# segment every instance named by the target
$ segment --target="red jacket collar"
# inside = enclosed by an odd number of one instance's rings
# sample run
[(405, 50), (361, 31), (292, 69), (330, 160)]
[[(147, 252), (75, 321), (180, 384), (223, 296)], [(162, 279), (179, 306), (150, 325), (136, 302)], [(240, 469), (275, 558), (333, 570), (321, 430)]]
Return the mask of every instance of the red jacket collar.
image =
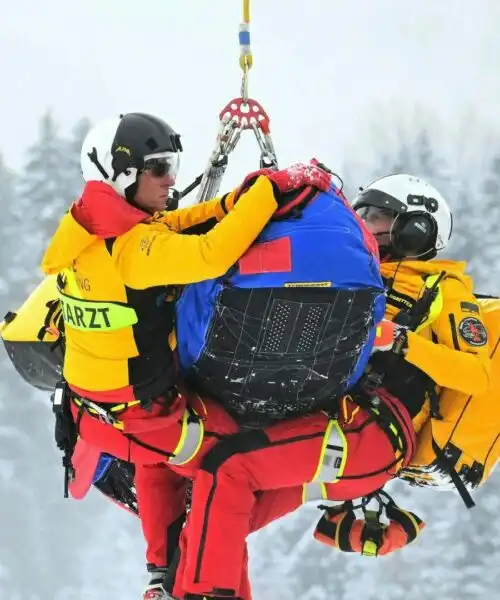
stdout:
[(149, 220), (151, 216), (145, 212), (131, 205), (109, 185), (103, 182), (91, 181), (86, 184), (81, 197), (74, 204), (71, 212), (76, 221), (90, 233), (103, 239), (116, 237), (125, 233), (139, 223)]

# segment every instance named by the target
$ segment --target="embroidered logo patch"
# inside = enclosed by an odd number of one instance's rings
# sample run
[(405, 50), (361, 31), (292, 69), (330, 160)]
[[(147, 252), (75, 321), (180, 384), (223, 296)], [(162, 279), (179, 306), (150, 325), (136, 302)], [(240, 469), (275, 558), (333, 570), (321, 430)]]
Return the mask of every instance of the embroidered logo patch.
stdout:
[(458, 330), (461, 337), (470, 345), (478, 347), (486, 345), (488, 338), (487, 331), (484, 325), (479, 319), (473, 317), (463, 318), (458, 327)]

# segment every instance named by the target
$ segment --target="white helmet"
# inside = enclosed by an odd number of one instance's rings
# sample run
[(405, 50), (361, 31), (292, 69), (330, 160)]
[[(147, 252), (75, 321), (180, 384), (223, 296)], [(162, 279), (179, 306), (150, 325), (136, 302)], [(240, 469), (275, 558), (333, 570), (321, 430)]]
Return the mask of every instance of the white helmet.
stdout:
[(81, 165), (82, 175), (85, 181), (101, 181), (110, 185), (121, 195), (132, 201), (135, 194), (138, 174), (143, 170), (148, 169), (156, 170), (158, 175), (171, 175), (174, 182), (179, 168), (179, 153), (182, 149), (179, 135), (164, 121), (152, 115), (141, 113), (130, 113), (100, 122), (89, 131), (83, 143), (81, 151)]
[(386, 176), (376, 180), (360, 191), (351, 206), (357, 212), (366, 207), (371, 207), (392, 212), (395, 217), (389, 232), (390, 236), (389, 246), (382, 248), (391, 258), (413, 258), (430, 259), (447, 246), (452, 233), (453, 221), (451, 212), (447, 202), (437, 189), (422, 179), (408, 174), (397, 174)]

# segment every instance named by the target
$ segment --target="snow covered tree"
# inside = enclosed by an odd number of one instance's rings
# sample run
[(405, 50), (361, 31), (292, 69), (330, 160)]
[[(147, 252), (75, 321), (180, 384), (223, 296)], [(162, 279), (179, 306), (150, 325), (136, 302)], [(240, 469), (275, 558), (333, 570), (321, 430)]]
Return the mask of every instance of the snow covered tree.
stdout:
[(81, 118), (71, 130), (71, 134), (67, 142), (66, 158), (67, 160), (67, 171), (66, 173), (68, 185), (73, 196), (70, 201), (74, 199), (82, 191), (84, 183), (81, 172), (80, 159), (80, 153), (82, 144), (86, 136), (92, 125), (91, 121), (86, 118)]
[(15, 183), (16, 181), (15, 174), (9, 169), (5, 163), (2, 155), (0, 153), (0, 229), (3, 249), (0, 253), (0, 305), (10, 292), (8, 282), (9, 277), (12, 273), (13, 267), (12, 261), (13, 257), (12, 251), (15, 244), (17, 230), (17, 226), (13, 214), (15, 210), (18, 199), (16, 195)]
[(27, 158), (19, 184), (20, 198), (19, 213), (25, 221), (30, 230), (30, 234), (40, 249), (44, 248), (50, 236), (55, 229), (58, 222), (65, 212), (79, 190), (75, 191), (74, 163), (75, 159), (70, 153), (70, 143), (59, 134), (59, 129), (51, 113), (47, 112), (41, 119), (39, 127), (39, 139), (27, 151)]
[(493, 295), (500, 294), (500, 241), (498, 237), (498, 224), (500, 217), (500, 152), (490, 160), (484, 173), (468, 173), (466, 177), (462, 177), (457, 190), (456, 201), (453, 205), (454, 213), (453, 254), (458, 258), (468, 261), (471, 274), (475, 277), (476, 290)]

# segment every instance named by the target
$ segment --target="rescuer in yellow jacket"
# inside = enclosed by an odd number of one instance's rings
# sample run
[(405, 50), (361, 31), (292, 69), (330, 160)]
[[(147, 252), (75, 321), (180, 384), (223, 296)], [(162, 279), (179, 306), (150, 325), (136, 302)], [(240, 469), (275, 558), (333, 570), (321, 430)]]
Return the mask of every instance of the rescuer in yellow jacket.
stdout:
[[(96, 126), (88, 135), (82, 150), (82, 172), (87, 183), (82, 196), (63, 218), (45, 253), (41, 267), (46, 274), (59, 273), (60, 295), (66, 329), (66, 349), (64, 376), (74, 389), (97, 400), (115, 400), (123, 402), (153, 398), (169, 388), (173, 381), (172, 357), (166, 341), (172, 329), (174, 287), (223, 275), (249, 247), (266, 224), (278, 206), (273, 189), (278, 184), (265, 177), (254, 177), (239, 190), (237, 206), (232, 210), (236, 191), (220, 199), (178, 211), (162, 212), (177, 172), (180, 146), (179, 137), (165, 122), (149, 115), (132, 113)], [(222, 221), (204, 235), (187, 235), (209, 222)], [(281, 172), (281, 186), (303, 185), (309, 181), (305, 175), (292, 184)], [(313, 179), (321, 171), (309, 165), (308, 172)]]
[[(487, 401), (491, 387), (491, 345), (480, 304), (474, 295), (472, 279), (466, 275), (464, 262), (436, 259), (437, 253), (446, 247), (452, 232), (452, 215), (445, 199), (435, 188), (419, 178), (404, 173), (380, 178), (361, 191), (351, 205), (377, 239), (381, 260), (381, 272), (387, 288), (386, 319), (380, 325), (367, 377), (398, 397), (410, 412), (417, 437), (416, 448), (409, 466), (402, 469), (398, 476), (413, 483), (436, 485), (452, 481), (468, 507), (473, 505), (466, 485), (478, 486), (485, 472), (486, 459), (480, 462), (496, 438), (493, 424), (490, 431), (479, 424), (475, 433), (473, 419), (459, 432), (463, 443), (468, 430), (471, 439), (465, 453), (460, 446), (448, 443), (456, 429), (458, 421), (476, 396)], [(317, 526), (314, 538), (343, 551), (364, 552), (364, 539), (375, 540), (378, 554), (387, 554), (413, 541), (423, 525), (417, 516), (396, 507), (392, 502), (387, 505), (388, 527), (379, 522), (370, 522), (372, 538), (365, 536), (365, 521), (356, 520), (349, 503), (327, 510)], [(486, 412), (479, 401), (478, 419)], [(479, 446), (471, 453), (470, 446)], [(453, 409), (453, 397), (458, 407)]]
[(387, 288), (386, 318), (394, 322), (390, 327), (390, 337), (384, 349), (391, 352), (376, 352), (371, 361), (371, 368), (385, 372), (384, 385), (405, 403), (413, 417), (417, 433), (431, 412), (438, 413), (438, 400), (441, 387), (472, 395), (482, 393), (488, 389), (490, 364), (487, 334), (480, 307), (473, 293), (473, 281), (465, 272), (465, 263), (448, 260), (436, 260), (436, 254), (447, 246), (452, 230), (452, 216), (445, 199), (434, 187), (419, 178), (400, 173), (378, 179), (360, 192), (353, 202), (353, 207), (377, 238), (381, 257), (381, 269)]
[[(139, 514), (148, 547), (147, 559), (153, 572), (169, 563), (174, 549), (170, 527), (176, 528), (185, 509), (185, 480), (174, 471), (189, 462), (181, 475), (194, 476), (204, 452), (216, 443), (217, 436), (204, 434), (216, 431), (220, 435), (235, 433), (238, 427), (220, 406), (180, 392), (169, 339), (174, 327), (174, 304), (179, 286), (224, 275), (248, 249), (277, 209), (282, 217), (297, 204), (297, 194), (289, 193), (306, 188), (328, 191), (332, 176), (314, 164), (296, 165), (281, 171), (263, 170), (250, 174), (239, 188), (217, 200), (181, 210), (162, 213), (177, 173), (181, 148), (179, 136), (161, 119), (142, 113), (132, 113), (97, 124), (84, 141), (80, 158), (86, 186), (81, 197), (62, 219), (43, 257), (42, 267), (45, 274), (57, 274), (65, 333), (64, 382), (54, 395), (54, 407), (67, 406), (72, 418), (60, 418), (60, 423), (74, 422), (73, 427), (56, 427), (56, 440), (65, 450), (78, 435), (90, 445), (135, 464)], [(163, 507), (162, 523), (168, 523), (167, 531), (158, 530), (158, 504)]]
[[(449, 446), (440, 447), (433, 436), (431, 423), (435, 425), (440, 438), (449, 439), (460, 416), (460, 409), (450, 410), (452, 395), (456, 396), (459, 405), (464, 411), (476, 395), (488, 394), (490, 387), (490, 351), (487, 332), (480, 304), (473, 293), (473, 280), (465, 273), (466, 263), (436, 259), (436, 254), (447, 246), (452, 232), (452, 216), (446, 200), (435, 188), (420, 178), (405, 174), (397, 174), (380, 178), (361, 190), (351, 205), (377, 239), (381, 261), (381, 272), (387, 288), (387, 300), (385, 316), (377, 331), (377, 339), (367, 372), (367, 383), (382, 386), (401, 400), (410, 413), (417, 436), (414, 456), (417, 460), (401, 470), (397, 475), (413, 483), (436, 485), (437, 471), (455, 485), (467, 505), (471, 507), (471, 499), (465, 484), (477, 485), (481, 479), (484, 465), (478, 464), (479, 472), (474, 472), (470, 453), (461, 456), (462, 448)], [(388, 554), (414, 541), (423, 525), (417, 516), (396, 506), (392, 501), (382, 505), (390, 522), (389, 527), (371, 516), (371, 522), (356, 520), (350, 502), (326, 510), (315, 531), (315, 539), (342, 551), (365, 553), (366, 540), (375, 543), (372, 553), (379, 555)], [(476, 436), (469, 420), (470, 436), (481, 446), (481, 432)], [(495, 436), (492, 432), (484, 437), (488, 440)], [(443, 407), (439, 400), (444, 398), (448, 400)]]

